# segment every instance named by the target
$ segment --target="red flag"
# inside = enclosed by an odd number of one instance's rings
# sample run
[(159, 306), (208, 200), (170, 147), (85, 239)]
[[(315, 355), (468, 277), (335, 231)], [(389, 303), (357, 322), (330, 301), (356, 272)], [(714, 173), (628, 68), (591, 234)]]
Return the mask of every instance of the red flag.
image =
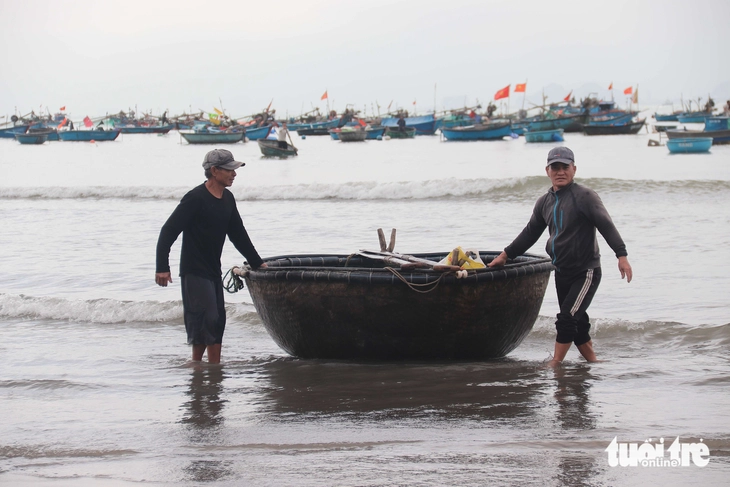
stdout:
[(63, 127), (68, 121), (66, 117), (64, 117), (64, 118), (61, 122), (57, 127), (57, 129), (59, 129)]
[(611, 82), (608, 88), (610, 90), (614, 89), (613, 88), (613, 86), (612, 82)]
[(368, 124), (362, 119), (358, 119), (358, 124), (363, 127), (364, 127)]
[(322, 100), (328, 99), (328, 92), (327, 89), (321, 97), (321, 101)]
[(84, 125), (87, 127), (91, 127), (93, 126), (93, 122), (91, 120), (87, 115), (83, 120)]
[(516, 84), (514, 91), (515, 93), (522, 92), (524, 93), (526, 90), (526, 83), (522, 83), (524, 84)]
[(414, 100), (413, 103), (413, 105), (416, 105), (416, 100)]
[(510, 88), (511, 85), (507, 85), (506, 87), (497, 91), (495, 95), (494, 96), (494, 100), (497, 100), (510, 97), (509, 96)]
[(569, 94), (564, 98), (564, 101), (568, 102), (569, 101), (570, 101), (572, 93), (572, 89)]
[(634, 92), (633, 91), (632, 87), (629, 87), (625, 89), (624, 92), (625, 95), (630, 95)]
[(67, 106), (64, 106), (60, 108), (60, 111), (65, 111), (66, 107)]

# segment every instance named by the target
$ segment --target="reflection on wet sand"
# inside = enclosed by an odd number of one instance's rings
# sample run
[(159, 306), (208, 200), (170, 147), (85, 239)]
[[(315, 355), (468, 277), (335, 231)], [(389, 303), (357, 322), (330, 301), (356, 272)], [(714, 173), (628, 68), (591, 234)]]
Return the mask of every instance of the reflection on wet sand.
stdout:
[(368, 419), (408, 417), (412, 419), (422, 417), (490, 419), (488, 418), (506, 418), (532, 414), (535, 407), (534, 397), (546, 386), (537, 364), (507, 360), (471, 363), (350, 363), (346, 362), (285, 359), (262, 365), (262, 380), (264, 387), (265, 408), (274, 413), (312, 415), (367, 415)]
[[(596, 413), (591, 410), (590, 390), (597, 377), (590, 373), (591, 365), (581, 365), (573, 367), (558, 366), (554, 371), (554, 378), (555, 386), (554, 397), (557, 405), (555, 422), (559, 427), (557, 433), (563, 433), (570, 436), (585, 434), (596, 428)], [(607, 465), (601, 462), (601, 455), (596, 456), (586, 452), (562, 451), (557, 467), (556, 478), (558, 485), (576, 485), (589, 486), (594, 485), (594, 480), (600, 476)]]
[[(224, 421), (223, 411), (226, 400), (222, 399), (224, 371), (222, 366), (202, 366), (193, 370), (187, 392), (188, 400), (182, 405), (183, 415), (181, 423), (187, 426), (190, 442), (195, 445), (216, 443), (219, 439)], [(207, 482), (220, 480), (232, 474), (230, 461), (209, 460), (201, 458), (192, 461), (183, 468), (185, 478), (197, 482)]]

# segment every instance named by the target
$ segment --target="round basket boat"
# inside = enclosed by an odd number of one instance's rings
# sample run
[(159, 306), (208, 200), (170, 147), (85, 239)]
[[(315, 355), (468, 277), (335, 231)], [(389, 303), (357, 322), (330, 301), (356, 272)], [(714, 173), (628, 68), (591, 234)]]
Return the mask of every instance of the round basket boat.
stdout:
[[(265, 258), (268, 267), (247, 272), (245, 280), (254, 304), (269, 334), (280, 347), (291, 355), (303, 358), (402, 360), (476, 360), (502, 357), (517, 347), (532, 329), (542, 303), (552, 266), (549, 259), (526, 254), (500, 268), (471, 270), (466, 278), (457, 278), (456, 272), (443, 272), (430, 269), (401, 269), (389, 267), (386, 262), (355, 255), (308, 255)], [(447, 253), (414, 254), (413, 256), (439, 262)], [(485, 263), (491, 261), (499, 252), (480, 254)]]

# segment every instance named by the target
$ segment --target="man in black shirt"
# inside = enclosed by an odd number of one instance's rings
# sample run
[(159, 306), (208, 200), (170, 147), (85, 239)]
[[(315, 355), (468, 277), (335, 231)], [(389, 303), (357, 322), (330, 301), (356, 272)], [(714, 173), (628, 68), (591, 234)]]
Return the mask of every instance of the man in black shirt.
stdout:
[(232, 193), (225, 188), (232, 186), (238, 168), (245, 164), (235, 161), (231, 152), (223, 149), (215, 149), (206, 154), (203, 164), (207, 181), (186, 194), (162, 228), (157, 242), (155, 283), (163, 287), (172, 282), (169, 263), (170, 248), (179, 235), (183, 234), (180, 264), (181, 287), (188, 344), (192, 344), (192, 359), (200, 362), (206, 349), (209, 363), (216, 364), (220, 362), (222, 340), (226, 321), (220, 260), (226, 235), (254, 269), (266, 266), (254, 247), (243, 224)]
[(537, 200), (528, 224), (511, 244), (487, 266), (492, 267), (504, 265), (509, 258), (514, 258), (524, 253), (538, 240), (547, 226), (550, 234), (546, 248), (555, 268), (555, 282), (560, 308), (556, 323), (557, 333), (554, 356), (548, 365), (553, 367), (561, 363), (573, 342), (587, 361), (592, 362), (597, 360), (589, 333), (590, 325), (587, 309), (591, 302), (601, 280), (600, 254), (595, 230), (600, 232), (616, 255), (621, 276), (631, 283), (632, 269), (627, 258), (626, 246), (598, 195), (592, 190), (573, 182), (576, 171), (573, 152), (568, 147), (556, 147), (548, 153), (546, 172), (552, 183), (548, 192)]

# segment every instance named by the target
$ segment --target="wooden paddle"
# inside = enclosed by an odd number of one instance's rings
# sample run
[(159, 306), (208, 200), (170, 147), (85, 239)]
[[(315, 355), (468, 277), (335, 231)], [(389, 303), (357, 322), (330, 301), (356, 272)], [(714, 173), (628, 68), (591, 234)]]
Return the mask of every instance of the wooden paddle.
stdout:
[(404, 266), (400, 263), (412, 264), (407, 267), (421, 267), (430, 268), (434, 270), (447, 271), (457, 271), (462, 269), (458, 266), (454, 265), (441, 264), (437, 262), (409, 255), (386, 251), (375, 251), (361, 250), (355, 254), (363, 257), (390, 262)]

